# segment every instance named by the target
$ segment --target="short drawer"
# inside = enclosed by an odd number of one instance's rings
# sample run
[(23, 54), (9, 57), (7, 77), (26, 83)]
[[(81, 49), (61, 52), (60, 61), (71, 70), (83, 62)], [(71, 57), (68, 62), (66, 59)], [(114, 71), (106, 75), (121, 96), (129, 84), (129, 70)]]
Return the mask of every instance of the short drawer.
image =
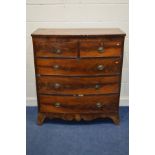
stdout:
[(120, 74), (121, 68), (121, 59), (119, 58), (110, 58), (102, 59), (104, 58), (92, 59), (53, 59), (49, 59), (37, 58), (36, 60), (36, 64), (37, 74), (46, 75), (69, 75), (67, 76), (86, 75), (111, 75)]
[(113, 40), (112, 39), (104, 40), (88, 39), (90, 40), (85, 40), (80, 42), (80, 57), (118, 57), (122, 55), (122, 47), (123, 43), (122, 40), (117, 39)]
[(77, 57), (78, 44), (76, 40), (65, 40), (59, 39), (55, 40), (57, 39), (47, 38), (34, 38), (34, 42), (35, 56), (38, 57)]
[(38, 93), (43, 94), (77, 94), (81, 95), (86, 94), (104, 94), (115, 93), (119, 93), (119, 86), (120, 78), (119, 76), (101, 77), (69, 77), (71, 78), (65, 77), (53, 77), (43, 76), (37, 78), (38, 86)]
[(117, 95), (109, 95), (91, 96), (76, 97), (72, 96), (53, 96), (45, 95), (41, 95), (39, 96), (40, 106), (40, 111), (43, 112), (62, 113), (102, 113), (104, 112), (106, 114), (114, 113), (118, 112), (119, 96)]

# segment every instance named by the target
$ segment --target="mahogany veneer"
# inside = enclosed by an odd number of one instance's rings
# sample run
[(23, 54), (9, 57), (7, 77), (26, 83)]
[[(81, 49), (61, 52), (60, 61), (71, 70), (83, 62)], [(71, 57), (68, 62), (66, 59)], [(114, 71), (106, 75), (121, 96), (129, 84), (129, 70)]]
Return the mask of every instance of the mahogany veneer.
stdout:
[(121, 77), (123, 58), (123, 53), (125, 33), (118, 29), (37, 29), (32, 35), (34, 51), (34, 56), (36, 79), (36, 83), (38, 103), (38, 125), (42, 124), (45, 118), (60, 118), (66, 120), (73, 120), (80, 121), (81, 119), (86, 120), (90, 120), (98, 118), (111, 118), (115, 124), (119, 124), (119, 102), (121, 82)]

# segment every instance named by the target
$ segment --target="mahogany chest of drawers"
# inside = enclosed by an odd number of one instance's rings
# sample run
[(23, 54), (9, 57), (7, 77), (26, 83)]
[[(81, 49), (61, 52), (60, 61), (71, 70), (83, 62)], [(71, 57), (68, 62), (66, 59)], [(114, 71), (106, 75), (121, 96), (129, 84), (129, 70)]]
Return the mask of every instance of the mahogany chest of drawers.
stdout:
[(42, 124), (45, 118), (60, 118), (66, 120), (74, 120), (78, 121), (83, 120), (92, 120), (98, 118), (111, 118), (115, 124), (119, 124), (119, 102), (121, 82), (121, 77), (123, 58), (123, 53), (125, 33), (118, 29), (38, 29), (32, 34), (34, 55), (36, 82), (38, 105), (38, 124)]

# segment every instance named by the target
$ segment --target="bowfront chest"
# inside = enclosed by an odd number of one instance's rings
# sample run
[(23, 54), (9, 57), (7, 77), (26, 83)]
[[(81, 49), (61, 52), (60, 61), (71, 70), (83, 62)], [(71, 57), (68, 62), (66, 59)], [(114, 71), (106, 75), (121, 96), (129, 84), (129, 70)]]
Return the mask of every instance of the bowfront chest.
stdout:
[(111, 118), (115, 124), (119, 124), (119, 103), (123, 57), (123, 53), (125, 33), (118, 29), (38, 29), (32, 34), (34, 55), (36, 82), (38, 105), (38, 124), (42, 124), (46, 118), (60, 118), (66, 120), (74, 120), (78, 121), (82, 120), (92, 120), (98, 118)]

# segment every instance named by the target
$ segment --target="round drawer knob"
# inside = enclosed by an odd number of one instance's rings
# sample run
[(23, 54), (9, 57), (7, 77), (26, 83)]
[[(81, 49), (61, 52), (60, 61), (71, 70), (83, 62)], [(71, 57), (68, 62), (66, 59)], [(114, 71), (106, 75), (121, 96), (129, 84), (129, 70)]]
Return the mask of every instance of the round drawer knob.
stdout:
[(83, 97), (85, 95), (83, 94), (78, 94), (79, 97)]
[(102, 71), (104, 68), (104, 66), (102, 65), (98, 65), (97, 68), (97, 70)]
[(59, 69), (60, 66), (58, 65), (54, 65), (53, 68), (55, 69)]
[(56, 89), (60, 88), (61, 85), (59, 83), (55, 83), (54, 86), (55, 90)]
[(95, 87), (95, 89), (99, 89), (101, 86), (98, 84), (96, 84)]
[(98, 48), (98, 52), (101, 53), (105, 52), (104, 51), (104, 48), (102, 46)]
[(63, 52), (59, 49), (53, 49), (52, 52), (56, 54), (59, 54)]
[(115, 61), (115, 64), (119, 64), (119, 61)]
[(102, 106), (102, 105), (99, 101), (97, 104), (96, 102), (96, 107), (99, 108), (103, 107)]
[(120, 45), (119, 41), (116, 45), (119, 46), (120, 46)]
[(55, 102), (54, 105), (56, 107), (60, 107), (61, 105), (61, 103), (59, 102)]

